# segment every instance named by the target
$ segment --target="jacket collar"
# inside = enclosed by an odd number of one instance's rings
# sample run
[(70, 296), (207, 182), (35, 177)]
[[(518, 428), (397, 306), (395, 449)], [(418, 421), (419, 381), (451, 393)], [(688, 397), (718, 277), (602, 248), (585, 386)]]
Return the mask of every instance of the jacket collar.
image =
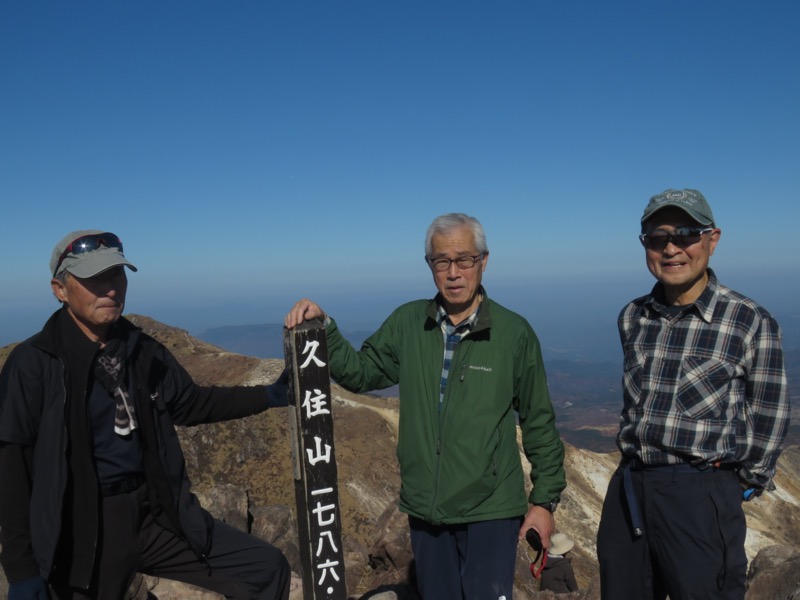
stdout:
[[(44, 351), (54, 355), (59, 355), (63, 353), (64, 349), (71, 346), (71, 342), (76, 341), (72, 338), (73, 328), (79, 332), (64, 306), (50, 316), (40, 332), (30, 338), (31, 343)], [(135, 326), (123, 316), (114, 325), (113, 335), (122, 335), (127, 341), (128, 355), (131, 354), (138, 340), (141, 329)]]
[[(491, 328), (490, 304), (487, 293), (482, 285), (479, 291), (482, 297), (478, 311), (478, 317), (476, 322), (472, 329), (472, 332), (482, 331)], [(426, 322), (426, 328), (438, 328), (438, 309), (442, 302), (441, 294), (437, 293), (435, 297), (428, 302), (425, 311), (427, 317)]]

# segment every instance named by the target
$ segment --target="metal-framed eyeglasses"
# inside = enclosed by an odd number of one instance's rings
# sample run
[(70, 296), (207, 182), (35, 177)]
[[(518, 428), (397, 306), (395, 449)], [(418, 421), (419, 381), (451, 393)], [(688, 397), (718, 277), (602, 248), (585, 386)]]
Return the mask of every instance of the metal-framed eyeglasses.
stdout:
[(713, 227), (702, 228), (687, 226), (677, 228), (672, 232), (657, 230), (647, 234), (641, 234), (639, 238), (643, 246), (649, 250), (658, 251), (663, 251), (669, 243), (681, 248), (685, 248), (699, 242), (703, 234), (714, 231)]
[(432, 258), (426, 257), (427, 261), (435, 271), (442, 272), (449, 271), (451, 263), (455, 263), (458, 269), (463, 270), (469, 269), (475, 266), (475, 264), (483, 258), (484, 254), (483, 253), (472, 256), (462, 256), (452, 259), (444, 257)]

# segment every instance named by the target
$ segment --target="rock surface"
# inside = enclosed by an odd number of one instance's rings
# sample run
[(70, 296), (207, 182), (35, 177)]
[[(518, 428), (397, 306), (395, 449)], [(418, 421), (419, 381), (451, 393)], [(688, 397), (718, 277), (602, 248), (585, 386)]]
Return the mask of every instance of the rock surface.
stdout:
[[(409, 600), (417, 598), (412, 586), (413, 560), (410, 548), (407, 520), (397, 509), (399, 475), (395, 453), (399, 403), (396, 399), (352, 394), (334, 385), (333, 415), (348, 593), (350, 597), (374, 600)], [(275, 409), (238, 421), (178, 429), (194, 488), (203, 505), (218, 518), (270, 542), (282, 550), (294, 569), (292, 600), (302, 600), (302, 594), (287, 409)], [(751, 559), (746, 600), (800, 600), (800, 556), (792, 549), (800, 547), (800, 447), (789, 447), (779, 461), (777, 490), (745, 505), (748, 522), (746, 550)], [(529, 571), (530, 559), (523, 543), (518, 550), (515, 600), (554, 599), (562, 600), (599, 600), (599, 583), (595, 539), (607, 483), (618, 461), (618, 455), (597, 453), (567, 445), (565, 460), (568, 484), (556, 517), (557, 527), (576, 540), (571, 556), (581, 592), (557, 595), (539, 590)], [(195, 339), (183, 332), (143, 317), (128, 317), (164, 343), (200, 384), (263, 384), (276, 379), (283, 367), (283, 360), (261, 360), (232, 354)], [(220, 596), (175, 582), (139, 576), (130, 590), (130, 600), (216, 599)], [(0, 576), (0, 597), (7, 593), (7, 582)]]

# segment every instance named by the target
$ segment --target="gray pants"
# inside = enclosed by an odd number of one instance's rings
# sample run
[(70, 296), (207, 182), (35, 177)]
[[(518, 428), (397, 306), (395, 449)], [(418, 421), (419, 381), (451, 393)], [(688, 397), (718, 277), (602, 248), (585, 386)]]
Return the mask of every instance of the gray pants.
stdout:
[(103, 498), (101, 530), (98, 551), (99, 555), (90, 590), (78, 590), (54, 583), (53, 591), (57, 600), (109, 600), (122, 599), (137, 572), (192, 584), (218, 593), (235, 600), (288, 600), (290, 581), (290, 567), (280, 551), (268, 543), (215, 519), (211, 550), (206, 562), (201, 562), (185, 540), (159, 525), (148, 509), (146, 485), (137, 490)]

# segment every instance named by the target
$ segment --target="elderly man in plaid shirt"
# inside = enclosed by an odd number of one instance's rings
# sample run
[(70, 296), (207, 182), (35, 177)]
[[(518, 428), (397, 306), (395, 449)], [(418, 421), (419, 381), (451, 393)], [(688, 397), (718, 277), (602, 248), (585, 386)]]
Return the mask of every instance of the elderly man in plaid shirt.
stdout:
[(741, 503), (774, 488), (773, 479), (790, 414), (780, 328), (769, 312), (752, 300), (720, 284), (708, 264), (721, 235), (706, 199), (696, 190), (668, 190), (651, 198), (641, 219), (641, 238), (648, 268), (658, 281), (650, 293), (629, 303), (620, 314), (618, 324), (624, 355), (624, 402), (617, 441), (623, 458), (609, 485), (597, 536), (603, 599), (744, 599), (747, 560), (744, 549), (746, 525)]

